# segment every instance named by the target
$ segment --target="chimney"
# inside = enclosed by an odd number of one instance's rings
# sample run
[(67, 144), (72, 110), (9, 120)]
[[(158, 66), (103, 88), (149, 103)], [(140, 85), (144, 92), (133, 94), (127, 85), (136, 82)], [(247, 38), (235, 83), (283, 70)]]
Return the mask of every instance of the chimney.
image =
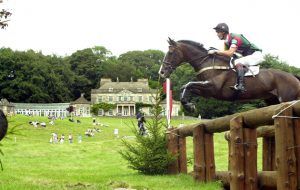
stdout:
[(101, 78), (100, 81), (100, 86), (101, 86), (106, 83), (108, 82), (112, 82), (111, 79), (112, 78)]
[(148, 85), (148, 79), (144, 78), (142, 79), (138, 79), (137, 82), (140, 82), (145, 84)]

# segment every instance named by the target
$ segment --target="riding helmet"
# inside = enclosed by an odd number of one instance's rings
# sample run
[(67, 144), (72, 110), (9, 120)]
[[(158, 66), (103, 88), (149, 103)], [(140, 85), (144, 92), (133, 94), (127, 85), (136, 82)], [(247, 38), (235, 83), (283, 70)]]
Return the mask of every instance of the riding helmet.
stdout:
[(229, 33), (229, 28), (227, 24), (225, 23), (219, 23), (216, 27), (212, 28), (215, 29), (217, 31), (226, 32), (224, 33)]

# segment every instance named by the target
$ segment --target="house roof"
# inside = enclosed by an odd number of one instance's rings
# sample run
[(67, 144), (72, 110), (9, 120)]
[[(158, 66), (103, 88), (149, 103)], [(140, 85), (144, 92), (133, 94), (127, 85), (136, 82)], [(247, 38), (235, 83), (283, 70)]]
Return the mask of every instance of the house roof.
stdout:
[(7, 100), (8, 99), (2, 98), (0, 101), (0, 105), (5, 106), (12, 106), (14, 105)]
[(99, 89), (92, 89), (92, 94), (95, 93), (118, 93), (122, 91), (126, 90), (130, 91), (134, 93), (154, 93), (155, 91), (155, 90), (150, 88), (147, 79), (140, 79), (136, 82), (112, 82), (111, 80), (107, 79), (106, 78), (103, 82), (101, 79), (100, 85), (101, 85)]
[(84, 94), (81, 94), (81, 97), (80, 97), (74, 101), (70, 103), (74, 105), (75, 104), (90, 104), (92, 103), (84, 98)]

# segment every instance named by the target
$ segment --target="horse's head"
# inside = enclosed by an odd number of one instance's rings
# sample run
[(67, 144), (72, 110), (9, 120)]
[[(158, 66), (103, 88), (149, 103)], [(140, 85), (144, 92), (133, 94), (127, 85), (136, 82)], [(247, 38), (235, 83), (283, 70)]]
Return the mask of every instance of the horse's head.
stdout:
[(180, 45), (175, 41), (169, 38), (168, 42), (169, 44), (169, 49), (165, 56), (162, 64), (159, 71), (159, 75), (163, 78), (165, 78), (169, 77), (172, 72), (183, 62), (183, 54), (180, 48)]

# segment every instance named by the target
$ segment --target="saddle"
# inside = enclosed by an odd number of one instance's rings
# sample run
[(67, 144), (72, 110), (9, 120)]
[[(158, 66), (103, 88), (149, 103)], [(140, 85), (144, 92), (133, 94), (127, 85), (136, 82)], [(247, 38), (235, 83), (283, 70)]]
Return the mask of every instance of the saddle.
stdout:
[[(249, 76), (253, 76), (254, 78), (258, 73), (259, 75), (259, 69), (260, 69), (259, 65), (244, 65), (245, 71), (244, 77), (245, 75), (245, 77)], [(234, 61), (242, 55), (239, 55), (238, 53), (234, 53), (236, 54), (230, 59), (230, 64), (229, 64), (231, 69), (235, 72), (236, 72)]]

